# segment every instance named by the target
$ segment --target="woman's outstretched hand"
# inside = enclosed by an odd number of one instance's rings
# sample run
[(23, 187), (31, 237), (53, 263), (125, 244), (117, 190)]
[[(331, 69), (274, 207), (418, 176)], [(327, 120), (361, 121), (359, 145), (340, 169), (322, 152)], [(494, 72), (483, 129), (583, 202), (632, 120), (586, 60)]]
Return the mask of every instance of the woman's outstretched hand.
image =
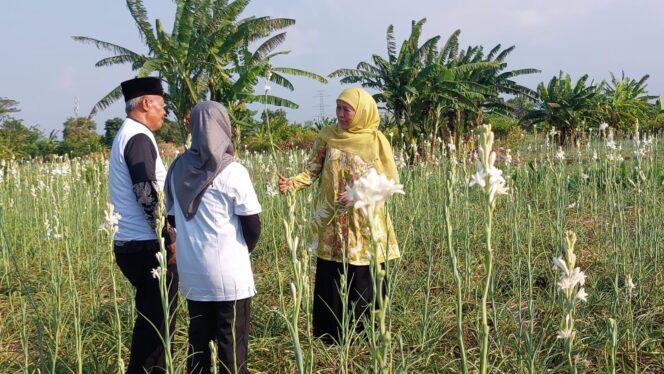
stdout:
[(341, 204), (346, 207), (350, 205), (350, 202), (348, 198), (348, 192), (346, 191), (344, 191), (340, 193), (339, 192), (337, 201)]
[(293, 182), (287, 178), (282, 176), (279, 176), (278, 186), (281, 193), (284, 194), (293, 186)]

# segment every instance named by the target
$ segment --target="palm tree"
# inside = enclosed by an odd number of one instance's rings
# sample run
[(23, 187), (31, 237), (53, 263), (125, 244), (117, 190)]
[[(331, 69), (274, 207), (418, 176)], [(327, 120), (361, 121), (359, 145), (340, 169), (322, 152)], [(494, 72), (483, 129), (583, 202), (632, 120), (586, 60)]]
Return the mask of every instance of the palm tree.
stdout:
[(512, 114), (512, 108), (505, 103), (504, 95), (521, 96), (534, 102), (537, 98), (537, 92), (515, 82), (512, 78), (527, 74), (539, 73), (540, 70), (532, 68), (525, 68), (514, 70), (507, 70), (507, 64), (505, 60), (511, 52), (515, 49), (514, 45), (502, 50), (501, 43), (490, 50), (486, 57), (484, 57), (484, 51), (482, 46), (475, 47), (459, 59), (469, 62), (478, 62), (495, 63), (495, 67), (491, 67), (484, 69), (471, 71), (464, 79), (467, 81), (472, 82), (489, 90), (484, 96), (483, 101), (475, 104), (480, 109), (474, 114), (475, 118), (475, 126), (481, 125), (483, 121), (483, 115), (485, 111), (489, 111), (501, 114)]
[(588, 75), (583, 75), (573, 86), (570, 74), (565, 74), (561, 71), (558, 77), (554, 76), (546, 86), (543, 82), (539, 84), (537, 89), (540, 100), (538, 107), (530, 112), (523, 118), (522, 122), (528, 124), (544, 122), (560, 131), (560, 145), (566, 144), (567, 139), (575, 137), (578, 126), (585, 122), (591, 123), (598, 121), (599, 93), (602, 89), (603, 83), (596, 85), (592, 82), (586, 86)]
[(482, 47), (472, 47), (460, 52), (458, 38), (461, 31), (456, 29), (438, 51), (437, 45), (441, 36), (433, 37), (420, 44), (421, 31), (426, 19), (412, 23), (410, 36), (397, 53), (392, 24), (387, 29), (387, 58), (373, 54), (372, 63), (360, 62), (355, 69), (339, 69), (331, 73), (329, 77), (342, 77), (341, 83), (360, 83), (365, 87), (380, 91), (374, 96), (396, 120), (399, 128), (412, 140), (417, 137), (437, 135), (457, 139), (464, 131), (466, 121), (473, 124), (485, 108), (509, 110), (499, 94), (520, 94), (533, 99), (536, 93), (516, 83), (511, 78), (539, 71), (534, 69), (506, 70), (507, 65), (504, 60), (514, 47), (501, 51), (498, 45), (484, 58)]
[(436, 44), (441, 37), (437, 36), (429, 39), (420, 45), (419, 41), (423, 24), (426, 23), (426, 18), (419, 21), (413, 21), (411, 27), (411, 35), (403, 43), (397, 55), (393, 24), (387, 27), (387, 58), (374, 54), (372, 58), (372, 63), (360, 62), (355, 69), (339, 69), (329, 74), (329, 78), (342, 76), (341, 83), (360, 83), (365, 87), (380, 91), (374, 97), (378, 103), (385, 103), (385, 108), (397, 119), (400, 128), (405, 123), (405, 128), (410, 139), (416, 135), (412, 119), (412, 108), (418, 94), (415, 86), (415, 82), (421, 70), (426, 66), (426, 62), (435, 52)]
[[(173, 28), (170, 34), (164, 31), (160, 20), (156, 20), (154, 30), (148, 21), (147, 12), (141, 0), (127, 0), (127, 6), (149, 51), (146, 56), (115, 44), (88, 37), (74, 36), (74, 40), (95, 45), (99, 48), (111, 51), (116, 55), (98, 61), (96, 66), (130, 63), (139, 76), (147, 76), (156, 72), (167, 84), (165, 98), (169, 108), (174, 114), (185, 132), (188, 124), (188, 116), (191, 109), (196, 103), (210, 96), (214, 99), (219, 99), (218, 93), (238, 87), (234, 84), (240, 82), (242, 89), (233, 92), (246, 94), (238, 100), (252, 97), (248, 93), (248, 83), (257, 83), (256, 74), (260, 69), (247, 70), (242, 68), (240, 56), (247, 56), (248, 44), (268, 38), (252, 56), (265, 67), (270, 59), (278, 54), (265, 54), (285, 40), (285, 32), (271, 37), (272, 33), (294, 24), (294, 20), (285, 18), (253, 17), (238, 19), (251, 0), (237, 0), (230, 3), (225, 0), (177, 0)], [(94, 106), (90, 114), (94, 115), (97, 111), (105, 108), (121, 97), (121, 88), (117, 86)], [(290, 106), (296, 105), (284, 99), (275, 98), (269, 103)], [(275, 76), (273, 83), (292, 87), (288, 81)], [(315, 77), (324, 82), (324, 78), (304, 71), (301, 75)], [(298, 70), (294, 69), (288, 72), (297, 74)]]
[(17, 107), (19, 103), (16, 101), (11, 99), (0, 97), (0, 120), (2, 120), (8, 113), (12, 113), (20, 111)]
[(650, 75), (646, 75), (637, 81), (625, 76), (623, 71), (620, 79), (618, 79), (611, 72), (611, 82), (606, 85), (604, 89), (604, 94), (602, 98), (603, 119), (612, 127), (625, 130), (632, 128), (635, 123), (639, 122), (643, 123), (656, 112), (656, 107), (649, 102), (659, 97), (647, 95), (646, 85), (645, 83)]

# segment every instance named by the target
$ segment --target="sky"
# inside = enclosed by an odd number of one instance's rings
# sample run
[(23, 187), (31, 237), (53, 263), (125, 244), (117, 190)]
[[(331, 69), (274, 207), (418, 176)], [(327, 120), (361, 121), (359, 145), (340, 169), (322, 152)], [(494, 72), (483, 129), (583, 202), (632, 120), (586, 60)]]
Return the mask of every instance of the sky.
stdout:
[[(664, 0), (469, 0), (463, 1), (433, 0), (253, 0), (242, 15), (293, 18), (297, 23), (286, 29), (287, 38), (278, 50), (291, 52), (273, 59), (273, 65), (307, 70), (325, 76), (339, 68), (354, 68), (360, 61), (370, 61), (372, 54), (386, 56), (386, 29), (391, 23), (394, 27), (397, 46), (410, 35), (412, 21), (426, 18), (421, 41), (439, 35), (443, 41), (456, 29), (461, 29), (460, 46), (481, 45), (488, 49), (498, 44), (517, 47), (507, 59), (508, 69), (537, 68), (542, 73), (518, 77), (518, 82), (534, 89), (540, 81), (547, 82), (561, 71), (570, 74), (574, 80), (586, 73), (597, 82), (610, 78), (610, 71), (619, 76), (623, 70), (627, 76), (637, 79), (649, 73), (648, 90), (651, 95), (664, 95)], [(53, 130), (61, 132), (63, 122), (69, 117), (87, 115), (95, 103), (121, 82), (134, 76), (130, 66), (94, 67), (98, 60), (111, 56), (109, 52), (71, 40), (72, 35), (86, 36), (117, 44), (143, 54), (148, 52), (123, 1), (79, 0), (5, 0), (0, 2), (0, 96), (18, 101), (20, 112), (12, 114), (28, 125), (37, 125), (46, 135)], [(335, 99), (343, 88), (338, 78), (330, 79), (328, 85), (296, 77), (291, 79), (296, 90), (280, 89), (273, 84), (271, 93), (290, 99), (300, 105), (298, 109), (287, 111), (289, 120), (301, 122), (312, 120), (321, 114), (333, 117)], [(161, 19), (167, 30), (171, 30), (175, 6), (172, 0), (144, 0), (150, 20)], [(101, 134), (106, 119), (124, 116), (124, 106), (120, 101), (93, 117)], [(256, 88), (262, 92), (262, 81)]]

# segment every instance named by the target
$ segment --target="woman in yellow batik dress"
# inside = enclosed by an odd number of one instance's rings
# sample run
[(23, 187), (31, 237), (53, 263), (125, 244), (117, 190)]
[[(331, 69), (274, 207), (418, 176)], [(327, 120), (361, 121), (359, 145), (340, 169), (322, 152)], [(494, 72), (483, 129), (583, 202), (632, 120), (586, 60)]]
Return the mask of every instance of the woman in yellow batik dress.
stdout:
[[(307, 188), (318, 179), (318, 189), (313, 202), (313, 243), (308, 244), (317, 254), (317, 264), (315, 280), (313, 314), (313, 334), (328, 343), (339, 342), (341, 333), (339, 325), (344, 312), (339, 290), (341, 276), (344, 272), (345, 262), (348, 295), (347, 310), (357, 323), (356, 330), (361, 331), (363, 327), (360, 318), (372, 306), (373, 290), (370, 263), (373, 252), (368, 220), (360, 210), (348, 206), (346, 187), (350, 187), (371, 168), (397, 183), (399, 179), (390, 143), (378, 129), (380, 118), (376, 103), (370, 94), (357, 86), (343, 90), (337, 100), (336, 113), (339, 124), (323, 128), (317, 136), (305, 171), (290, 178), (279, 177), (279, 190), (284, 193), (291, 189), (295, 191)], [(400, 256), (390, 217), (386, 213), (383, 204), (375, 210), (379, 224), (375, 235), (378, 251), (377, 262), (382, 263)]]

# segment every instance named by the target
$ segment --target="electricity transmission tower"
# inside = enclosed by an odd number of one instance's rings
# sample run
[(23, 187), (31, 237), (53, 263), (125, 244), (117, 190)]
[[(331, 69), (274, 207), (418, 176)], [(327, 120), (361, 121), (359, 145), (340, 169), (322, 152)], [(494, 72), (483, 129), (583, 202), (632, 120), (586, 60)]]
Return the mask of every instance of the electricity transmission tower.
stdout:
[(318, 94), (312, 97), (320, 99), (318, 105), (314, 105), (313, 107), (318, 109), (318, 115), (316, 116), (319, 120), (323, 120), (325, 117), (325, 109), (326, 107), (325, 102), (325, 98), (330, 96), (325, 94), (325, 90), (317, 90)]

